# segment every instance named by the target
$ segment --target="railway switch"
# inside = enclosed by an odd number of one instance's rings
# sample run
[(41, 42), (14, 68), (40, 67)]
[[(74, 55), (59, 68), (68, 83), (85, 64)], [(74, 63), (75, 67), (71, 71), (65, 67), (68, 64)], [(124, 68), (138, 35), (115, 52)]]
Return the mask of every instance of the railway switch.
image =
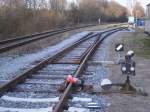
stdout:
[(131, 56), (125, 56), (125, 61), (122, 63), (121, 68), (122, 74), (130, 75), (135, 76), (136, 75), (135, 71), (135, 67), (136, 65), (134, 61), (129, 57)]
[[(123, 61), (122, 59), (121, 63), (119, 63), (121, 66), (121, 71), (124, 76), (126, 76), (126, 79), (124, 83), (110, 83), (112, 82), (108, 79), (103, 79), (101, 82), (101, 88), (104, 90), (108, 90), (113, 86), (115, 86), (121, 88), (120, 91), (120, 92), (127, 93), (137, 93), (137, 91), (134, 86), (131, 85), (130, 77), (133, 76), (137, 75), (136, 74), (135, 69), (136, 65), (134, 60), (133, 59), (134, 55), (134, 51), (130, 50), (129, 50), (126, 55), (125, 54)], [(115, 50), (115, 51), (119, 53), (125, 50), (124, 49), (123, 47), (125, 46), (122, 44), (117, 44)]]
[(73, 75), (68, 75), (65, 82), (65, 88), (67, 88), (70, 83), (73, 84), (73, 90), (78, 91), (80, 91), (84, 89), (84, 80), (82, 78), (78, 78), (71, 76)]
[(127, 77), (125, 82), (122, 86), (121, 90), (124, 91), (129, 91), (136, 92), (136, 89), (131, 85), (130, 80), (130, 76), (135, 76), (136, 75), (135, 70), (135, 65), (136, 67), (135, 63), (136, 62), (132, 60), (134, 59), (132, 59), (134, 55), (134, 51), (130, 50), (126, 53), (128, 54), (125, 56), (125, 60), (124, 61), (121, 65), (121, 68), (122, 74), (126, 75)]

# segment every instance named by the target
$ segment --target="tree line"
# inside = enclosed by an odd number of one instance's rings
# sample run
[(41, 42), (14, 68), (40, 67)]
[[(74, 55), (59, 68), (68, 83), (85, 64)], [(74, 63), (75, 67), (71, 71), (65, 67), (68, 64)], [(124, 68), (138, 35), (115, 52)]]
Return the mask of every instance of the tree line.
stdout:
[(127, 21), (127, 17), (128, 13), (127, 9), (119, 4), (113, 1), (101, 0), (75, 0), (75, 2), (69, 2), (66, 0), (0, 0), (0, 36), (14, 36), (28, 34), (26, 33), (38, 32), (52, 28), (60, 26), (67, 26), (76, 24), (89, 23), (93, 23), (98, 22), (99, 17), (103, 22), (123, 22)]

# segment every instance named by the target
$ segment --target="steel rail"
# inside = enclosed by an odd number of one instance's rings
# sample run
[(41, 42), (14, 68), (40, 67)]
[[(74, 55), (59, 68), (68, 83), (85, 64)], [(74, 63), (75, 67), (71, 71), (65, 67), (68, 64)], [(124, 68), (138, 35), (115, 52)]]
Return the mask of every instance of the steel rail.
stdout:
[(27, 70), (23, 73), (20, 75), (19, 75), (8, 82), (0, 86), (0, 96), (1, 96), (7, 91), (10, 89), (13, 89), (17, 84), (23, 82), (28, 76), (29, 78), (29, 74), (33, 73), (42, 68), (46, 65), (51, 62), (57, 57), (62, 54), (73, 48), (82, 42), (88, 39), (98, 35), (99, 34), (94, 34), (93, 36), (93, 33), (90, 33), (88, 34), (78, 41), (71, 45), (66, 48), (63, 49), (57, 53), (53, 56), (52, 57), (48, 57), (48, 58), (39, 63), (35, 66)]
[[(0, 45), (5, 44), (10, 42), (14, 42), (15, 41), (24, 39), (34, 37), (32, 36), (37, 36), (49, 33), (52, 33), (64, 30), (70, 30), (68, 29), (72, 30), (77, 28), (81, 28), (88, 27), (88, 25), (87, 25), (83, 26), (79, 26), (73, 27), (63, 28), (59, 29), (59, 28), (54, 30), (44, 31), (45, 32), (35, 33), (31, 34), (19, 37), (8, 39), (0, 41)], [(90, 26), (96, 26), (94, 25), (89, 25)]]
[[(69, 50), (75, 47), (82, 42), (83, 42), (88, 39), (102, 34), (106, 32), (109, 32), (107, 31), (103, 31), (105, 32), (95, 34), (91, 33), (88, 34), (81, 39), (65, 48), (60, 51), (52, 56), (53, 57), (48, 57), (48, 58), (40, 62), (35, 66), (25, 71), (21, 74), (17, 76), (8, 82), (7, 82), (4, 84), (0, 86), (0, 97), (6, 92), (10, 90), (13, 90), (16, 86), (17, 84), (22, 83), (29, 77), (33, 75), (32, 74), (37, 72), (39, 70), (46, 66), (46, 65), (50, 63), (60, 55), (65, 53)], [(81, 72), (80, 70), (83, 70), (85, 65), (86, 60), (87, 61), (86, 59), (88, 59), (93, 51), (92, 50), (91, 51), (92, 47), (97, 46), (97, 44), (95, 45), (96, 44), (91, 44), (93, 45), (89, 48), (88, 49), (89, 52), (86, 52), (87, 56), (86, 54), (85, 57), (82, 62), (81, 65), (82, 63), (82, 67), (78, 67), (80, 68), (78, 69), (75, 76), (77, 77)], [(110, 29), (112, 30), (108, 30), (112, 32), (113, 31), (115, 31), (115, 29)], [(99, 37), (97, 41), (98, 43), (99, 41)], [(70, 86), (69, 84), (68, 88)], [(63, 97), (66, 98), (66, 96)], [(71, 87), (72, 89), (72, 84)], [(62, 101), (64, 101), (63, 99)], [(67, 89), (66, 90), (67, 92)], [(67, 99), (66, 100), (67, 102)]]
[[(29, 74), (33, 73), (42, 68), (48, 63), (52, 62), (52, 61), (60, 55), (66, 52), (79, 44), (84, 41), (88, 39), (96, 36), (100, 34), (96, 34), (90, 33), (88, 34), (78, 41), (71, 45), (66, 48), (63, 49), (57, 53), (53, 56), (52, 57), (48, 57), (48, 58), (40, 62), (35, 66), (25, 71), (23, 71), (25, 72), (17, 76), (8, 82), (7, 82), (0, 86), (0, 96), (1, 96), (10, 89), (13, 89), (17, 84), (22, 82), (25, 81), (26, 78), (29, 77)], [(105, 32), (101, 32), (104, 33), (109, 31), (103, 31)], [(114, 29), (111, 29), (111, 31), (114, 31)]]
[[(2, 53), (10, 50), (17, 47), (22, 46), (26, 44), (28, 44), (35, 41), (46, 38), (50, 36), (51, 36), (62, 33), (73, 30), (81, 28), (89, 27), (90, 26), (95, 26), (93, 25), (89, 25), (85, 26), (81, 26), (69, 28), (65, 28), (54, 31), (48, 31), (41, 33), (30, 35), (22, 37), (10, 39), (2, 41), (0, 41), (0, 45), (4, 45), (1, 47), (0, 48), (0, 53)], [(17, 43), (10, 43), (12, 42), (16, 42)], [(18, 41), (22, 40), (23, 41), (19, 42)], [(5, 47), (5, 44), (9, 44), (7, 45)], [(25, 39), (27, 40), (24, 40)]]
[[(90, 47), (89, 51), (85, 57), (84, 57), (83, 61), (82, 61), (74, 75), (74, 77), (77, 77), (75, 78), (79, 77), (85, 68), (86, 64), (89, 59), (91, 55), (93, 55), (96, 50), (98, 46), (105, 38), (114, 33), (118, 31), (123, 29), (124, 28), (119, 28), (119, 29), (112, 31), (111, 32), (107, 34), (102, 38), (101, 37), (102, 34), (99, 35), (99, 39), (98, 37), (94, 44)], [(73, 84), (71, 83), (70, 82), (63, 94), (60, 98), (59, 102), (55, 105), (53, 112), (62, 112), (63, 110), (64, 105), (65, 105), (68, 100), (68, 95), (69, 97), (72, 91), (72, 88)]]
[[(44, 35), (43, 34), (52, 33), (54, 32), (60, 31), (61, 29), (57, 29), (57, 30), (50, 30), (51, 31), (41, 32), (41, 33), (34, 33), (29, 35), (21, 36), (21, 37), (11, 38), (11, 39), (2, 40), (2, 41), (0, 41), (0, 45), (6, 44), (6, 43), (9, 43), (9, 42), (14, 42), (14, 41), (22, 40), (22, 39), (27, 39), (27, 38), (30, 38), (34, 36)], [(62, 29), (62, 30), (64, 30)]]
[[(71, 83), (70, 83), (63, 94), (60, 98), (60, 102), (59, 100), (58, 104), (56, 104), (56, 106), (54, 108), (53, 112), (62, 112), (64, 105), (67, 101), (68, 100), (68, 96), (70, 96), (73, 84)], [(93, 44), (93, 47), (92, 45), (88, 53), (85, 57), (81, 64), (79, 66), (77, 70), (74, 75), (74, 77), (78, 77), (81, 73), (85, 67), (85, 65), (90, 56), (94, 51), (97, 46), (99, 45), (100, 41), (100, 36), (102, 35), (100, 35), (96, 42)]]

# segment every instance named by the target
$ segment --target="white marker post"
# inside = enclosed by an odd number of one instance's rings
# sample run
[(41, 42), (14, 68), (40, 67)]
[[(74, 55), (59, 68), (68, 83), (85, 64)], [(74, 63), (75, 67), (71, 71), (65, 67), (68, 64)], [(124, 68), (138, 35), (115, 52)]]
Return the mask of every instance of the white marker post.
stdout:
[(99, 17), (98, 21), (100, 25), (101, 23), (101, 19)]

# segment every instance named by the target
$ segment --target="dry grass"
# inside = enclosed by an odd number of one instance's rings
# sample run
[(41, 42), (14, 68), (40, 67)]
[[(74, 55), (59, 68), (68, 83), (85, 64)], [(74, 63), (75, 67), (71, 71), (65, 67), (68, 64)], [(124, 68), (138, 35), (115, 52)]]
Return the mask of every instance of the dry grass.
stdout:
[(136, 54), (137, 55), (141, 57), (148, 58), (149, 60), (150, 56), (150, 37), (143, 33), (143, 31), (139, 30), (131, 36), (125, 39), (125, 43), (128, 43), (128, 47), (134, 50)]

